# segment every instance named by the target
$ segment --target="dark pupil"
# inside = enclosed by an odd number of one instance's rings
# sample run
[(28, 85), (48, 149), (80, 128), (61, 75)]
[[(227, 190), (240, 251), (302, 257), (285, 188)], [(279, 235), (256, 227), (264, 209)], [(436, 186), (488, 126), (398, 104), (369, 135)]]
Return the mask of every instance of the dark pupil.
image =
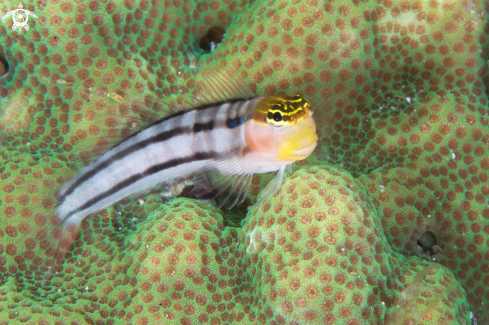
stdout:
[(277, 122), (281, 121), (282, 119), (282, 115), (278, 112), (277, 112), (273, 114), (273, 120)]

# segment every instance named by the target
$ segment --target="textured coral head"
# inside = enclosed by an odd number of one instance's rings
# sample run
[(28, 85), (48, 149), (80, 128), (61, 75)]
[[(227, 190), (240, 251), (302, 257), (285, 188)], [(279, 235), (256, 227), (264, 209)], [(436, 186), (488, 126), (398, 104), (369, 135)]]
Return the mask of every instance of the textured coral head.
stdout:
[(253, 117), (247, 125), (245, 129), (245, 140), (250, 148), (264, 158), (276, 161), (285, 164), (304, 159), (311, 154), (317, 144), (316, 126), (312, 116), (311, 105), (306, 99), (299, 95), (289, 96), (282, 94), (266, 97), (258, 102), (254, 110)]

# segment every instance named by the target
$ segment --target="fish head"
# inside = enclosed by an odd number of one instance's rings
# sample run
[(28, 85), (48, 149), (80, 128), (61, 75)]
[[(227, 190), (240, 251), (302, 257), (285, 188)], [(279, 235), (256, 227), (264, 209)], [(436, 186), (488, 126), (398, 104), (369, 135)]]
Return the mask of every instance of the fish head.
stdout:
[(281, 164), (287, 164), (307, 158), (313, 151), (317, 145), (318, 137), (316, 133), (316, 126), (312, 114), (311, 105), (306, 99), (299, 95), (289, 96), (281, 94), (266, 97), (259, 101), (256, 105), (253, 112), (253, 117), (246, 123), (244, 133), (247, 146), (262, 157), (268, 160)]

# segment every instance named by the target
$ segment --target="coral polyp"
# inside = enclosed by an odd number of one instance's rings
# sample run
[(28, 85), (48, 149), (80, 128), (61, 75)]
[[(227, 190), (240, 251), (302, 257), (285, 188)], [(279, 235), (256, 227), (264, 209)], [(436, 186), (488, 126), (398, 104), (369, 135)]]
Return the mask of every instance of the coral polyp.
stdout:
[[(277, 324), (393, 324), (398, 320), (408, 324), (484, 324), (489, 322), (488, 261), (489, 218), (488, 151), (488, 3), (483, 1), (352, 0), (348, 1), (287, 0), (281, 1), (124, 1), (53, 2), (35, 1), (22, 3), (39, 18), (29, 19), (29, 31), (11, 30), (12, 18), (3, 19), (0, 30), (0, 323), (84, 323)], [(123, 139), (140, 125), (151, 123), (153, 118), (188, 108), (200, 85), (206, 83), (203, 70), (217, 68), (232, 69), (260, 96), (283, 92), (303, 95), (311, 104), (319, 135), (318, 162), (313, 158), (295, 165), (276, 194), (258, 205), (252, 206), (265, 190), (271, 175), (254, 176), (246, 204), (252, 208), (226, 212), (195, 200), (180, 198), (165, 204), (158, 195), (120, 202), (84, 222), (65, 262), (46, 287), (41, 285), (43, 275), (48, 271), (46, 246), (49, 240), (38, 233), (46, 220), (34, 216), (55, 201), (56, 191), (83, 161), (99, 155), (116, 139)], [(226, 36), (210, 53), (201, 49), (198, 42), (213, 26), (221, 26)], [(9, 0), (0, 4), (1, 16), (18, 6)]]

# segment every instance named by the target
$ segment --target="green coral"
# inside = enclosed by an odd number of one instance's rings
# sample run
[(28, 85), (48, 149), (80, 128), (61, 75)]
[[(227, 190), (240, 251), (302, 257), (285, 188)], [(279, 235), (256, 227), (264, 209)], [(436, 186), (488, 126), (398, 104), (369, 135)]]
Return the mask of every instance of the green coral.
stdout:
[[(488, 195), (487, 120), (488, 48), (487, 1), (314, 1), (135, 1), (31, 3), (23, 3), (40, 18), (29, 18), (29, 32), (11, 31), (9, 17), (0, 26), (0, 75), (8, 64), (8, 72), (0, 78), (0, 173), (0, 228), (1, 320), (48, 323), (149, 322), (168, 317), (194, 323), (205, 313), (208, 322), (309, 323), (342, 320), (368, 324), (402, 319), (408, 323), (468, 323), (469, 308), (479, 323), (487, 322), (487, 241)], [(127, 126), (115, 125), (114, 112), (125, 113), (130, 106), (142, 124), (173, 109), (173, 103), (182, 106), (202, 81), (201, 70), (217, 66), (233, 67), (257, 94), (301, 93), (313, 103), (323, 159), (339, 168), (302, 166), (286, 179), (278, 194), (246, 214), (245, 208), (222, 213), (209, 206), (182, 199), (165, 206), (154, 196), (141, 205), (126, 200), (84, 222), (74, 249), (51, 287), (39, 288), (39, 274), (45, 273), (43, 244), (35, 235), (44, 226), (27, 207), (47, 193), (53, 195), (81, 158), (95, 155), (89, 151), (95, 141), (104, 149), (107, 137), (124, 138)], [(189, 284), (195, 296), (188, 295), (163, 267), (173, 267), (176, 273), (186, 271), (184, 259), (193, 254), (189, 249), (199, 241), (197, 234), (208, 236), (208, 242), (196, 250), (195, 256), (210, 256), (201, 285)], [(213, 26), (223, 26), (227, 32), (223, 42), (210, 54), (198, 49), (199, 39)], [(429, 257), (420, 255), (416, 239), (427, 230), (435, 235), (441, 252)], [(208, 223), (208, 227), (192, 230), (193, 240), (185, 239), (186, 231), (160, 233), (155, 224), (175, 227), (182, 216), (191, 214), (193, 221), (179, 221), (186, 227)], [(320, 285), (332, 288), (317, 293), (317, 301), (331, 301), (320, 307), (307, 294), (319, 273), (343, 279)], [(332, 236), (327, 226), (345, 215), (363, 215), (363, 221), (354, 219)], [(169, 287), (161, 292), (151, 282), (151, 262), (159, 257), (160, 279)], [(271, 176), (256, 175), (248, 204), (252, 204)], [(324, 260), (310, 279), (305, 274), (316, 256), (337, 260), (333, 267)], [(374, 243), (365, 248), (372, 256), (369, 263), (353, 249), (370, 238), (362, 233), (370, 234)], [(321, 197), (320, 189), (344, 199), (334, 210)], [(188, 244), (175, 266), (166, 260), (168, 251)], [(323, 210), (324, 216), (305, 225), (301, 220), (311, 211)], [(170, 237), (175, 245), (159, 253), (152, 250)], [(10, 1), (0, 5), (1, 16), (18, 5)], [(283, 209), (297, 208), (296, 215), (274, 211), (281, 205)], [(199, 294), (206, 297), (206, 308), (194, 302)], [(320, 233), (312, 239), (306, 239), (314, 226)], [(233, 258), (235, 265), (220, 269)], [(299, 288), (292, 278), (301, 275)], [(313, 239), (318, 244), (312, 248), (307, 245)], [(222, 298), (210, 304), (215, 294)], [(414, 308), (410, 297), (420, 303)], [(332, 178), (336, 185), (322, 181)], [(361, 290), (355, 280), (365, 283)], [(281, 262), (273, 261), (281, 253)]]
[[(442, 321), (457, 324), (469, 323), (464, 292), (449, 271), (433, 264), (416, 259), (407, 259), (391, 251), (382, 233), (378, 216), (363, 187), (346, 172), (330, 167), (313, 166), (301, 169), (290, 176), (284, 183), (279, 193), (272, 200), (253, 210), (242, 227), (249, 237), (250, 243), (246, 251), (249, 254), (257, 254), (259, 267), (255, 276), (263, 280), (253, 284), (263, 291), (262, 310), (269, 308), (279, 324), (283, 317), (284, 323), (353, 324), (377, 322), (394, 324), (399, 318), (433, 324)], [(418, 299), (414, 310), (408, 305), (414, 297)], [(449, 295), (454, 300), (441, 303), (439, 299)], [(433, 302), (442, 304), (440, 311), (433, 307)], [(430, 275), (422, 282), (424, 275)]]
[(37, 289), (21, 285), (11, 276), (3, 286), (5, 301), (3, 312), (11, 319), (20, 320), (27, 310), (33, 313), (33, 317), (24, 317), (28, 322), (42, 318), (34, 312), (41, 309), (60, 322), (113, 322), (144, 324), (175, 321), (185, 324), (232, 323), (317, 323), (321, 324), (379, 322), (390, 323), (393, 317), (436, 324), (442, 320), (447, 324), (469, 324), (468, 309), (463, 290), (447, 269), (413, 257), (407, 260), (390, 249), (380, 227), (378, 217), (362, 186), (346, 172), (330, 167), (311, 166), (300, 169), (287, 178), (279, 192), (260, 207), (253, 208), (241, 228), (224, 227), (221, 212), (208, 205), (185, 199), (176, 199), (166, 206), (147, 200), (145, 209), (151, 212), (132, 230), (125, 230), (124, 241), (83, 233), (82, 241), (94, 241), (66, 263), (63, 273), (55, 276), (52, 288)]

